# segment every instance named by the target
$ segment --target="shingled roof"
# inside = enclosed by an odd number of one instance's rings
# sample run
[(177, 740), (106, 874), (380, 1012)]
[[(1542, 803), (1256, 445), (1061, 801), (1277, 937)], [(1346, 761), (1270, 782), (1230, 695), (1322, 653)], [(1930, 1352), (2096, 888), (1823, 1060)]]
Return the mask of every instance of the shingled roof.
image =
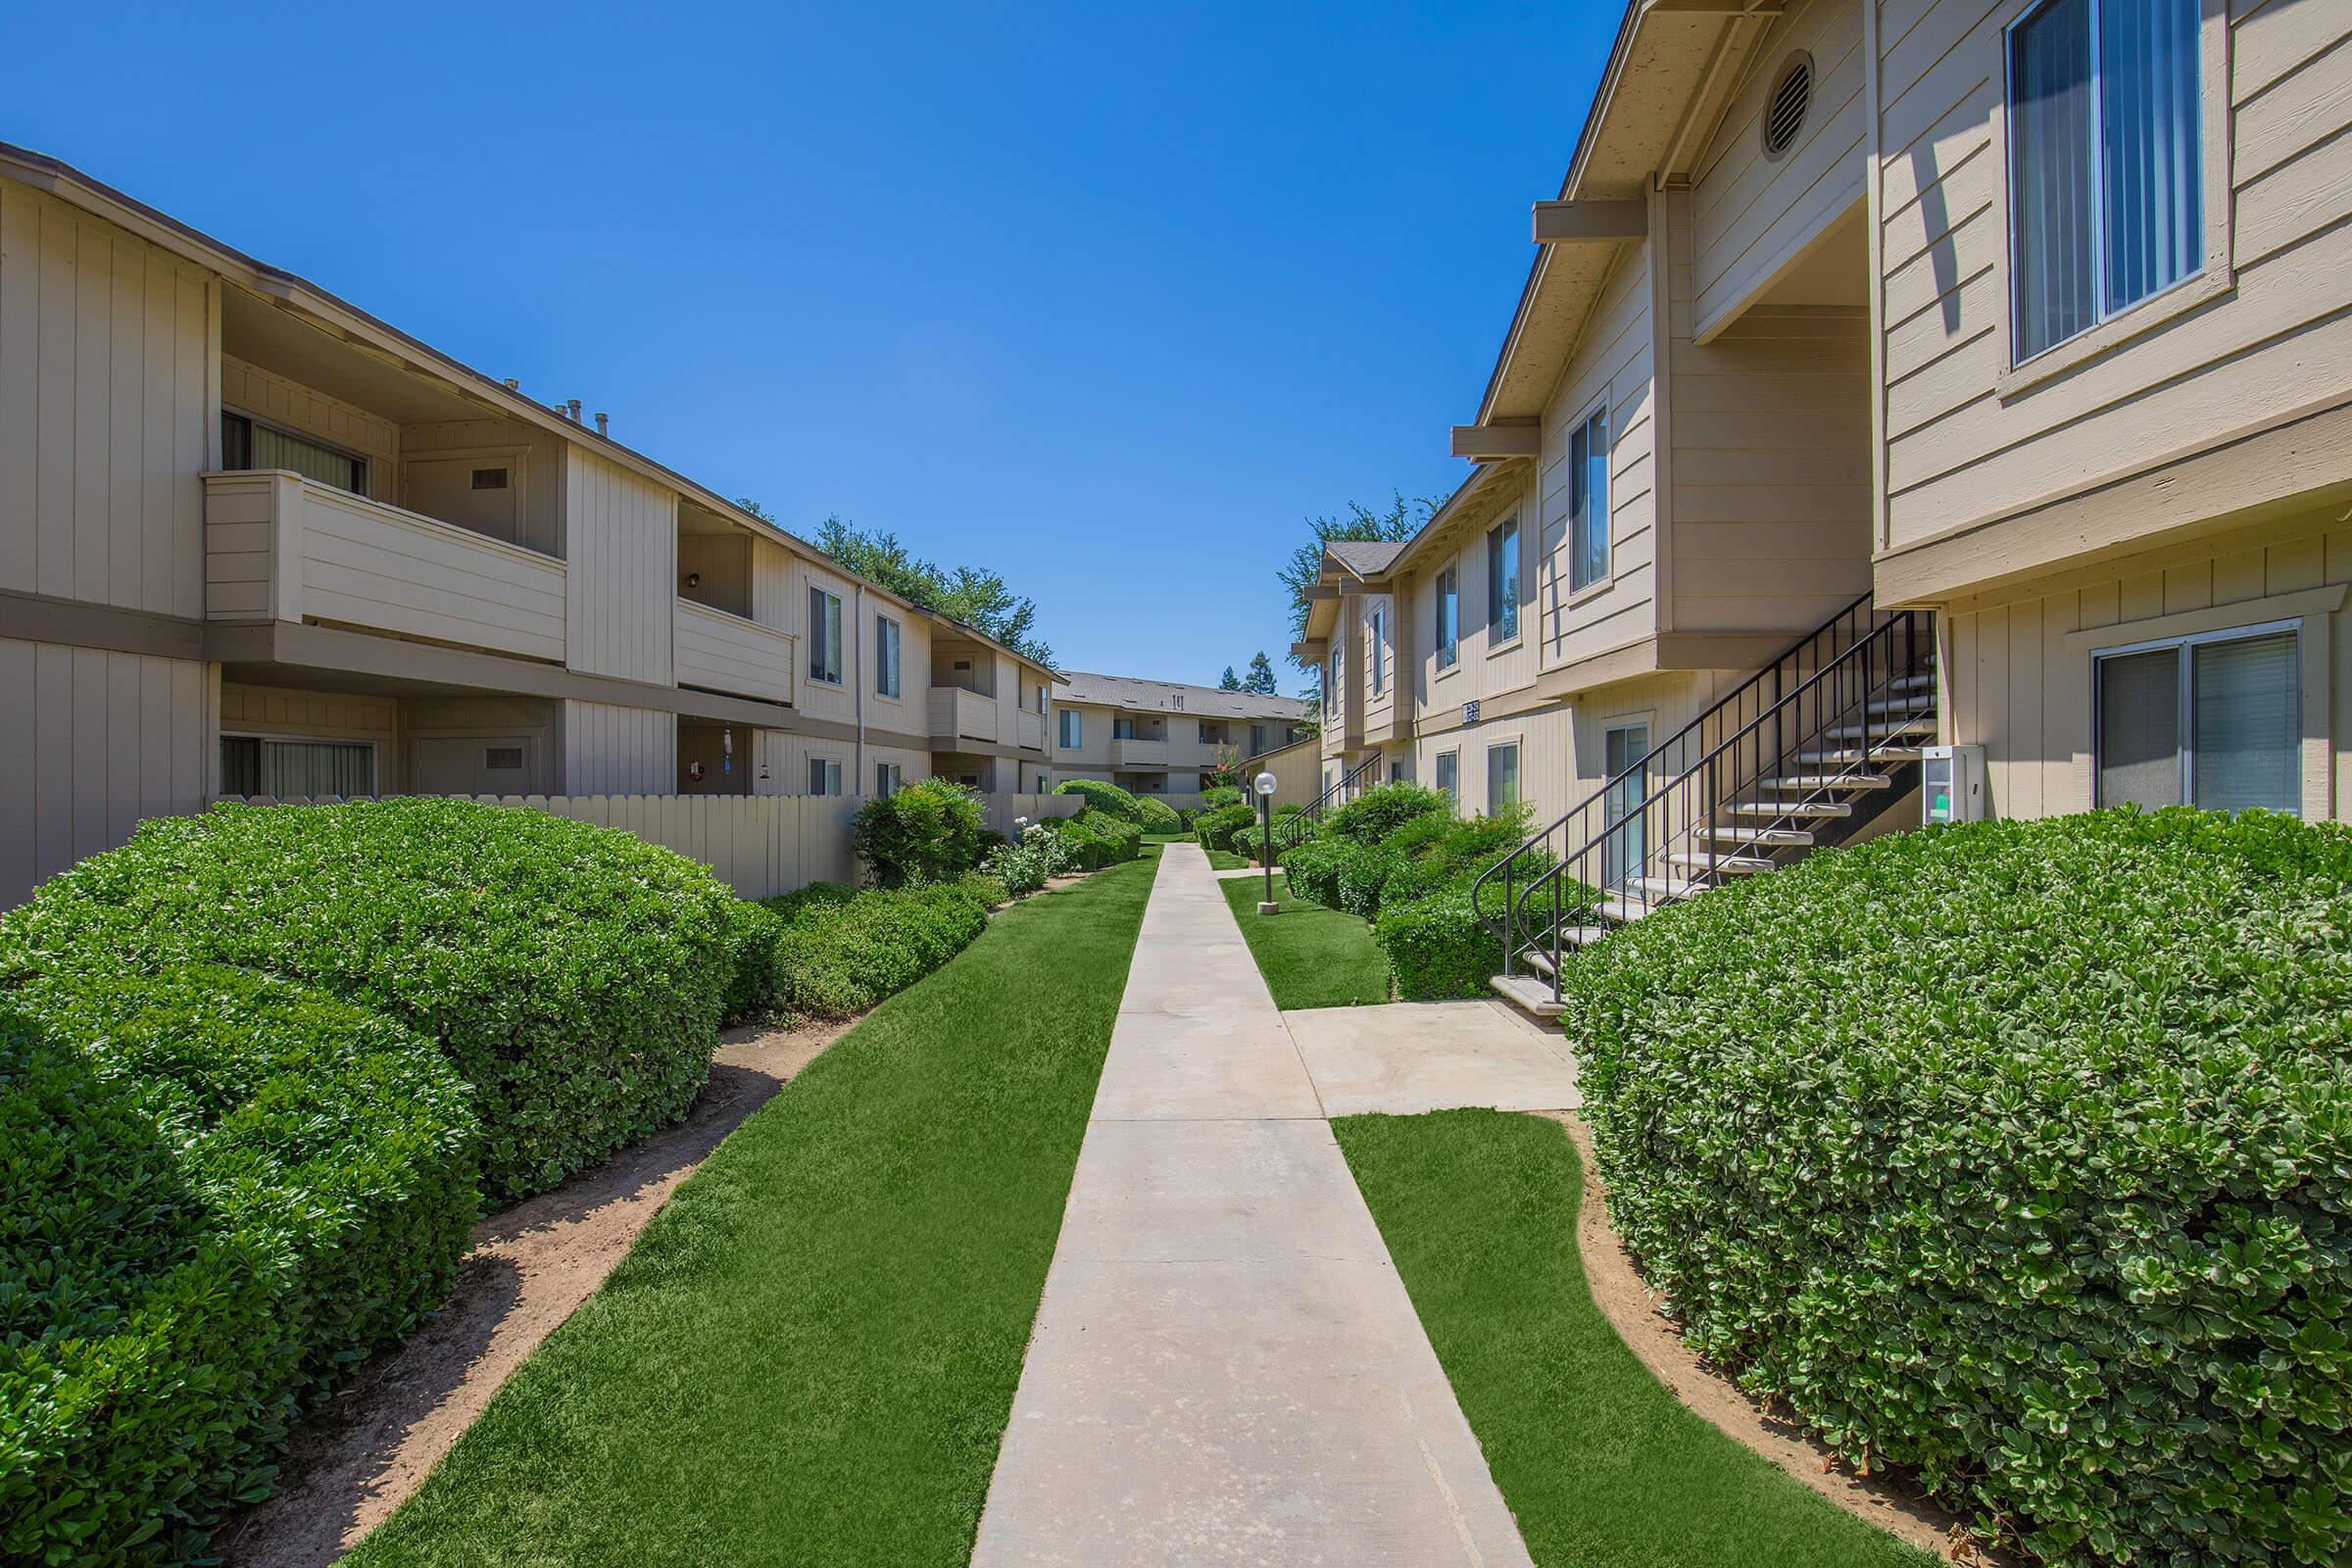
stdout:
[(1369, 578), (1381, 575), (1404, 549), (1404, 541), (1334, 541), (1326, 543), (1325, 550), (1344, 566), (1358, 576)]
[(1311, 706), (1306, 699), (1225, 691), (1210, 687), (1096, 673), (1066, 672), (1053, 694), (1054, 703), (1087, 705), (1133, 710), (1189, 714), (1194, 716), (1295, 721), (1305, 717)]

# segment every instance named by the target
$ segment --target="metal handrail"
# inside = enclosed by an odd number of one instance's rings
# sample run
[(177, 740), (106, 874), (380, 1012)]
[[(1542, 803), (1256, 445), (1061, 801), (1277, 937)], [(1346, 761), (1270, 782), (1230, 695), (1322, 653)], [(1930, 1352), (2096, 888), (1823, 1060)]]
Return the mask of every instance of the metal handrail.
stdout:
[(1315, 802), (1274, 824), (1273, 836), (1278, 851), (1294, 848), (1303, 841), (1320, 822), (1327, 809), (1336, 803), (1345, 804), (1360, 776), (1379, 762), (1382, 755), (1374, 751), (1333, 783)]
[[(1927, 612), (1902, 611), (1879, 618), (1867, 612), (1867, 595), (1642, 758), (1481, 877), (1472, 892), (1482, 911), (1489, 882), (1501, 882), (1500, 915), (1486, 922), (1504, 943), (1506, 973), (1522, 958), (1522, 937), (1549, 936), (1550, 985), (1558, 997), (1567, 923), (1600, 916), (1600, 909), (1565, 894), (1568, 887), (1595, 886), (1621, 903), (1654, 858), (1665, 866), (1663, 894), (1638, 896), (1645, 907), (1676, 899), (1677, 854), (1685, 863), (1681, 880), (1694, 891), (1717, 873), (1721, 858), (1715, 818), (1738, 792), (1786, 773), (1789, 758), (1838, 726), (1858, 723), (1860, 763), (1865, 767), (1886, 736), (1909, 724), (1933, 700), (1908, 713), (1886, 712), (1874, 742), (1874, 708), (1900, 678), (1918, 672)], [(1773, 836), (1838, 786), (1827, 781), (1802, 792), (1774, 816), (1759, 819), (1747, 848), (1769, 855)], [(1693, 759), (1684, 749), (1670, 774), (1651, 785), (1648, 771), (1659, 759), (1682, 750), (1694, 734), (1705, 751)], [(1606, 804), (1627, 780), (1642, 777), (1641, 798), (1612, 817)], [(1553, 856), (1552, 839), (1598, 812), (1599, 824)], [(1747, 700), (1768, 679), (1775, 690), (1772, 702), (1742, 719)], [(1632, 859), (1638, 833), (1642, 864), (1627, 863), (1611, 889), (1609, 858)], [(1646, 838), (1653, 823), (1663, 828), (1661, 848), (1653, 855)], [(1808, 651), (1819, 662), (1809, 675), (1803, 672)], [(1687, 847), (1703, 837), (1703, 858)], [(1588, 875), (1600, 856), (1600, 878)]]

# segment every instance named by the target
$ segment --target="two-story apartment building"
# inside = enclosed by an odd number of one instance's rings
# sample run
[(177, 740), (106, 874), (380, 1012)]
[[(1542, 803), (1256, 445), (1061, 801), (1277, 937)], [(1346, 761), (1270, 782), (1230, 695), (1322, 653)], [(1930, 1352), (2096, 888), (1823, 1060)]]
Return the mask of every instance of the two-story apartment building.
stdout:
[(0, 903), (80, 857), (122, 841), (142, 816), (198, 809), (216, 795), (870, 793), (936, 771), (1003, 791), (1038, 785), (1052, 671), (842, 569), (805, 542), (592, 427), (574, 401), (549, 407), (462, 364), (296, 276), (262, 264), (44, 156), (0, 146)]
[(1054, 689), (1052, 780), (1056, 784), (1079, 777), (1105, 780), (1136, 792), (1174, 797), (1178, 804), (1197, 804), (1203, 771), (1223, 762), (1238, 762), (1291, 744), (1301, 732), (1309, 705), (1303, 700), (1114, 675), (1068, 671)]
[[(1451, 437), (1475, 471), (1422, 530), (1400, 546), (1332, 546), (1296, 655), (1323, 669), (1326, 778), (1414, 775), (1478, 810), (1532, 800), (1540, 822), (1585, 807), (1587, 827), (1640, 817), (1709, 758), (1727, 773), (1763, 725), (1782, 770), (1738, 778), (1754, 799), (1708, 801), (1762, 827), (1683, 826), (1727, 853), (1807, 843), (1869, 789), (1901, 792), (1924, 744), (1984, 747), (1991, 810), (2026, 816), (2133, 801), (2347, 814), (2352, 665), (2341, 637), (2352, 538), (2352, 9), (2305, 0), (1635, 0), (1556, 200), (1536, 204), (1537, 258), (1474, 419)], [(1871, 688), (1832, 713), (1819, 670), (1866, 665)], [(1654, 823), (1612, 860), (1633, 879), (1671, 848)], [(1898, 613), (1905, 648), (1848, 652)]]

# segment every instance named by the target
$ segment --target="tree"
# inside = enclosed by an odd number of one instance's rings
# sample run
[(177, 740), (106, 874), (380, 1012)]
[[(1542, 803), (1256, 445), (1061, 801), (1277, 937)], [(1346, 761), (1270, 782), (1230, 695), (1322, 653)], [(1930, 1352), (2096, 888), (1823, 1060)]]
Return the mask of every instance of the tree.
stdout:
[(1225, 666), (1216, 688), (1224, 692), (1238, 692), (1245, 689), (1233, 665), (1229, 664)]
[[(1416, 533), (1443, 504), (1443, 498), (1423, 498), (1408, 502), (1400, 493), (1393, 493), (1393, 505), (1386, 513), (1376, 513), (1351, 500), (1346, 516), (1307, 519), (1315, 538), (1299, 546), (1277, 575), (1291, 597), (1293, 640), (1303, 638), (1310, 605), (1305, 592), (1318, 579), (1324, 545), (1335, 542), (1401, 542)], [(1300, 668), (1311, 668), (1309, 662), (1294, 659)]]
[(1248, 674), (1240, 689), (1252, 694), (1271, 696), (1278, 694), (1277, 677), (1266, 653), (1261, 650), (1254, 655), (1250, 662)]
[(1034, 600), (1012, 593), (1000, 572), (965, 566), (949, 569), (913, 555), (891, 532), (861, 530), (833, 514), (821, 524), (814, 543), (828, 558), (922, 608), (961, 623), (1041, 663), (1052, 665), (1052, 648), (1032, 633), (1037, 612)]

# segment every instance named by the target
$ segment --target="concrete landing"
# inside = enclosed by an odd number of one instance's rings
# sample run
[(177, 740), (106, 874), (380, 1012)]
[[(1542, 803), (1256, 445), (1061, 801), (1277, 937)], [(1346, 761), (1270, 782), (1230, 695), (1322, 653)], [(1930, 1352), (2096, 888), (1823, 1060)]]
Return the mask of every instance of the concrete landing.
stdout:
[(1564, 1039), (1541, 1029), (1505, 1005), (1488, 1000), (1298, 1010), (1282, 1013), (1328, 1117), (1373, 1112), (1411, 1114), (1437, 1109), (1481, 1105), (1509, 1111), (1580, 1108), (1576, 1064)]
[(977, 1568), (1250, 1564), (1529, 1568), (1530, 1559), (1326, 1123), (1312, 1083), (1197, 845), (1164, 849), (972, 1559)]

